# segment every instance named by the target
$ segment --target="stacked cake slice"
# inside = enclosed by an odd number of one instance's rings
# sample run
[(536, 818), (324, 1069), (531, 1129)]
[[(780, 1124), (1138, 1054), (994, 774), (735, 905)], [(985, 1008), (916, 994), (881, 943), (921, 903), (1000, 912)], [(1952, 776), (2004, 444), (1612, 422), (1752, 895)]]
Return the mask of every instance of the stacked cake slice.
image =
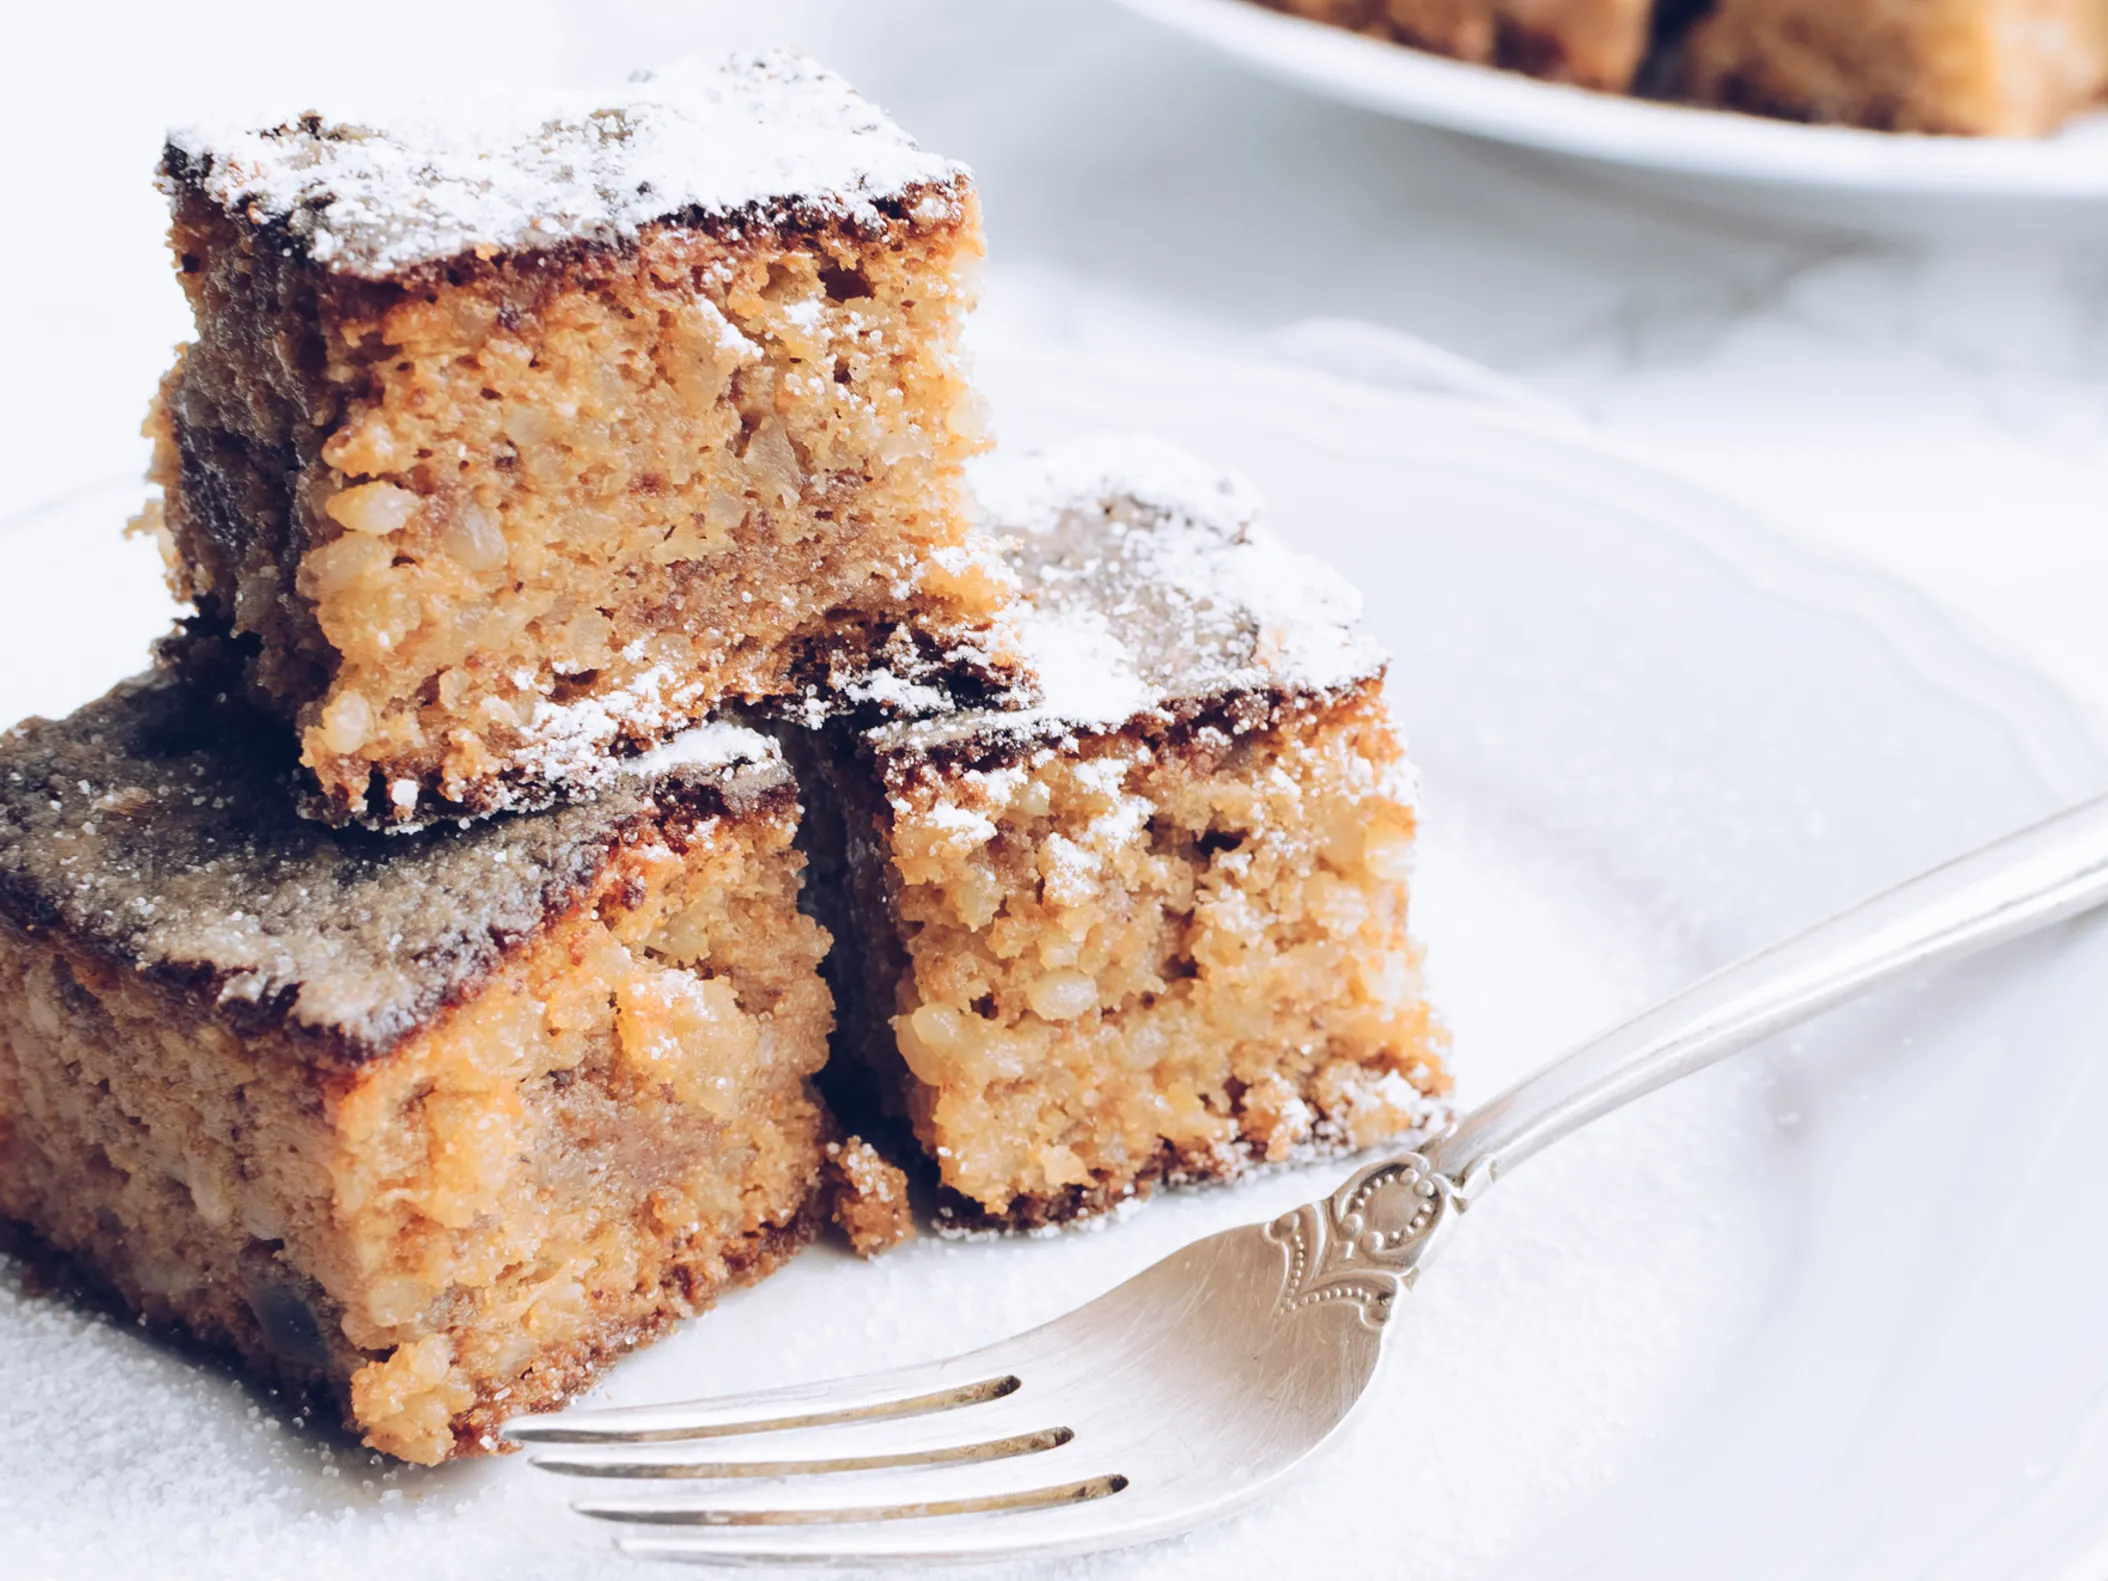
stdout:
[(380, 827), (550, 803), (722, 704), (848, 681), (869, 660), (955, 670), (991, 690), (1009, 665), (1002, 620), (1011, 587), (968, 536), (959, 466), (980, 444), (958, 344), (982, 247), (968, 173), (918, 147), (832, 75), (792, 57), (681, 68), (572, 104), (467, 106), (377, 129), (311, 118), (259, 133), (214, 128), (174, 133), (162, 169), (174, 210), (173, 246), (199, 331), (166, 381), (154, 425), (172, 578), (204, 630), (242, 643), (249, 696), (296, 729), (315, 817)]
[(867, 1254), (910, 1233), (909, 1173), (934, 1181), (949, 1223), (1029, 1227), (1105, 1210), (1150, 1189), (1424, 1131), (1447, 1088), (1405, 918), (1415, 804), (1350, 591), (1257, 526), (1249, 489), (1174, 451), (1124, 442), (990, 466), (975, 504), (965, 464), (980, 443), (958, 343), (980, 247), (971, 183), (802, 58), (774, 54), (674, 69), (611, 95), (388, 119), (175, 134), (164, 158), (177, 261), (198, 321), (151, 420), (171, 584), (194, 609), (145, 673), (61, 721), (30, 720), (0, 739), (0, 1217), (149, 1320), (233, 1352), (251, 1372), (324, 1399), (376, 1450), (426, 1464), (495, 1448), (504, 1417), (561, 1403), (615, 1356), (776, 1264), (831, 1219)]
[(1337, 575), (1264, 531), (1249, 488), (1164, 445), (1116, 439), (985, 464), (978, 479), (989, 526), (1002, 530), (1033, 605), (1024, 642), (1044, 696), (1031, 710), (975, 709), (869, 728), (836, 727), (797, 754), (817, 790), (812, 828), (847, 1067), (836, 1074), (906, 1121), (939, 1168), (947, 1215), (965, 1223), (1029, 1227), (1104, 1211), (1158, 1180), (1195, 1181), (1422, 1131), (1448, 1087), (1406, 920), (1416, 820), (1413, 783), (1381, 697), (1385, 657), (1353, 628), (1361, 601)]
[(256, 1371), (331, 1392), (374, 1447), (421, 1462), (488, 1446), (497, 1417), (564, 1399), (605, 1361), (800, 1245), (820, 1218), (831, 1125), (808, 1085), (826, 1057), (829, 1000), (816, 972), (827, 938), (799, 912), (795, 790), (772, 743), (750, 731), (710, 724), (633, 763), (602, 795), (541, 814), (392, 840), (341, 834), (295, 815), (280, 730), (198, 686), (163, 674), (127, 684), (60, 723), (27, 723), (0, 750), (0, 1211), (90, 1266), (142, 1315), (235, 1348)]

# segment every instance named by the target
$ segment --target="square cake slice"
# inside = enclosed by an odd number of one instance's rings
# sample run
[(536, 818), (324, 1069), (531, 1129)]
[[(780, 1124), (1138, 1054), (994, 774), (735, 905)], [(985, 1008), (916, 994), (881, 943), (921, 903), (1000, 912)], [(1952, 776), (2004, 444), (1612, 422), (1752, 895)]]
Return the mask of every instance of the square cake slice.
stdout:
[(1384, 705), (1384, 656), (1354, 630), (1359, 600), (1340, 578), (1258, 527), (1251, 491), (1180, 452), (1146, 441), (1105, 439), (1033, 459), (990, 461), (978, 478), (986, 524), (1012, 535), (1008, 551), (1034, 604), (1024, 643), (1046, 695), (1029, 711), (978, 710), (806, 737), (817, 896), (835, 901), (836, 1079), (905, 1120), (942, 1179), (942, 1211), (954, 1226), (1033, 1227), (1107, 1211), (1156, 1183), (1228, 1178), (1261, 1165), (1419, 1135), (1444, 1115), (1443, 1033), (1429, 1010), (1407, 917), (1416, 826), (1415, 783)]
[(1631, 86), (1647, 53), (1655, 0), (1261, 0), (1272, 8), (1474, 63), (1493, 65), (1544, 78), (1602, 90), (1623, 91)]
[(1673, 88), (1698, 102), (1819, 122), (1837, 122), (1884, 130), (1956, 134), (2023, 136), (2046, 134), (2108, 93), (2108, 7), (2099, 0), (1817, 0), (1716, 0), (1681, 44)]
[(171, 582), (207, 634), (244, 642), (251, 699), (296, 726), (316, 818), (393, 827), (546, 804), (582, 789), (726, 700), (778, 697), (870, 667), (921, 666), (999, 689), (1006, 674), (1008, 578), (969, 535), (960, 465), (982, 442), (959, 343), (983, 249), (969, 172), (922, 150), (838, 78), (793, 55), (684, 64), (611, 92), (455, 102), (443, 111), (172, 132), (160, 176), (173, 208), (172, 246), (197, 325), (150, 418)]
[[(562, 1402), (610, 1360), (773, 1266), (812, 1234), (847, 1160), (849, 1195), (886, 1196), (868, 1160), (841, 1147), (808, 1080), (823, 1062), (832, 1008), (817, 969), (826, 935), (799, 912), (795, 790), (778, 754), (753, 732), (711, 724), (658, 749), (592, 802), (405, 837), (329, 829), (294, 815), (278, 728), (164, 673), (131, 681), (61, 722), (33, 720), (0, 737), (0, 1220), (12, 1221), (150, 1322), (235, 1352), (251, 1372), (331, 1402), (370, 1447), (425, 1464), (490, 1450), (501, 1418)], [(865, 1244), (888, 1238), (870, 1203), (851, 1203)]]

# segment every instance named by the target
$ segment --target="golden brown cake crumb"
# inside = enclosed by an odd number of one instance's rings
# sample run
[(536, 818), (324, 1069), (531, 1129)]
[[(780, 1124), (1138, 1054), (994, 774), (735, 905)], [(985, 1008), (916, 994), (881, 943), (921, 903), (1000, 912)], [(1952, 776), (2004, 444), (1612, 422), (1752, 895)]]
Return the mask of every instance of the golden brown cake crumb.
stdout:
[(405, 837), (331, 830), (294, 816), (276, 729), (165, 675), (128, 684), (62, 722), (32, 721), (0, 738), (0, 1215), (94, 1272), (142, 1317), (236, 1352), (251, 1371), (333, 1399), (352, 1431), (386, 1454), (423, 1463), (494, 1450), (504, 1417), (561, 1404), (615, 1358), (773, 1266), (821, 1227), (829, 1117), (811, 1089), (831, 1023), (822, 928), (799, 913), (794, 788), (763, 739), (719, 725), (683, 738), (588, 804)]
[(1114, 442), (991, 467), (981, 475), (989, 522), (1017, 533), (1012, 558), (1037, 605), (1024, 634), (1047, 699), (1036, 711), (970, 713), (834, 736), (808, 752), (817, 897), (841, 908), (823, 915), (845, 946), (829, 963), (841, 1010), (840, 1054), (855, 1062), (935, 1163), (952, 1224), (1030, 1226), (1106, 1211), (1161, 1180), (1196, 1181), (1422, 1132), (1442, 1116), (1444, 1038), (1427, 1005), (1406, 911), (1416, 820), (1410, 774), (1381, 699), (1383, 657), (1352, 631), (1352, 590), (1262, 533), (1240, 486), (1163, 447)]
[(833, 1218), (858, 1256), (870, 1258), (914, 1236), (914, 1224), (906, 1174), (861, 1138), (853, 1138), (827, 1146), (828, 1170), (834, 1187)]
[(959, 342), (982, 252), (977, 202), (965, 168), (924, 153), (834, 77), (795, 57), (773, 55), (677, 68), (611, 95), (373, 129), (310, 117), (262, 132), (211, 128), (173, 134), (164, 159), (174, 250), (198, 331), (166, 380), (151, 425), (164, 501), (148, 515), (201, 632), (240, 641), (252, 700), (296, 727), (314, 817), (380, 827), (550, 804), (727, 701), (781, 698), (831, 682), (839, 693), (876, 662), (994, 693), (1012, 677), (1005, 617), (1015, 588), (964, 518), (960, 466), (983, 442)]

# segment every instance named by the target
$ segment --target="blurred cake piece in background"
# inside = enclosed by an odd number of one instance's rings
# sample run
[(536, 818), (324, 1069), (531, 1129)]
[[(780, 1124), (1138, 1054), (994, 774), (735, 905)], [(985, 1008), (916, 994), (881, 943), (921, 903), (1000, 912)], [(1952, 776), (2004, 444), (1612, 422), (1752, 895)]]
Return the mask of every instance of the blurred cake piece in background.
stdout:
[(1631, 86), (1647, 51), (1654, 0), (1261, 0), (1272, 8), (1466, 61), (1503, 67), (1538, 77), (1619, 92)]
[(1683, 39), (1668, 83), (1673, 93), (1696, 102), (1806, 120), (1906, 132), (2022, 136), (2047, 134), (2108, 92), (2108, 4), (2101, 0), (1717, 0)]
[(1028, 711), (967, 710), (913, 722), (792, 737), (808, 796), (814, 901), (839, 943), (828, 963), (841, 1017), (830, 1080), (859, 1128), (877, 1103), (911, 1128), (946, 1188), (941, 1211), (953, 1225), (1027, 1228), (1107, 1212), (1163, 1183), (1230, 1179), (1265, 1165), (1420, 1135), (1445, 1115), (1444, 1033), (1430, 1011), (1407, 913), (1416, 828), (1415, 783), (1383, 699), (1384, 653), (1358, 630), (1359, 598), (1342, 578), (1259, 527), (1250, 487), (1166, 445), (1116, 438), (978, 464), (983, 519), (1005, 539), (1033, 606), (1023, 632), (1045, 701)]
[(2108, 0), (1252, 0), (1268, 8), (1437, 54), (1593, 89), (1628, 92), (1792, 120), (1837, 123), (1885, 131), (2022, 137), (2048, 134), (2108, 95)]
[(688, 62), (605, 92), (479, 97), (371, 117), (193, 128), (170, 134), (161, 175), (173, 208), (172, 245), (198, 333), (166, 380), (153, 426), (170, 576), (204, 635), (244, 645), (250, 698), (296, 730), (314, 817), (395, 828), (542, 804), (582, 791), (722, 701), (778, 698), (829, 682), (838, 694), (860, 669), (969, 671), (1002, 688), (1010, 583), (969, 534), (960, 466), (983, 442), (960, 341), (983, 251), (976, 198), (966, 169), (927, 152), (834, 75), (793, 54)]

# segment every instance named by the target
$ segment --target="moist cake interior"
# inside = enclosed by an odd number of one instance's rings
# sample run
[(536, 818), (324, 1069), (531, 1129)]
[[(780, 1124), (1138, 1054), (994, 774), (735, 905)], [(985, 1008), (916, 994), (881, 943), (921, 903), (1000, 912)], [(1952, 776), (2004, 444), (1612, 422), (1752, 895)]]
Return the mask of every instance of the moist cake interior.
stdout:
[[(807, 1080), (823, 1061), (832, 1013), (817, 967), (827, 937), (798, 910), (793, 791), (761, 738), (718, 726), (592, 803), (408, 839), (330, 831), (293, 817), (271, 731), (163, 676), (127, 687), (65, 722), (31, 722), (0, 750), (0, 1213), (103, 1276), (143, 1316), (236, 1350), (253, 1370), (332, 1396), (355, 1431), (387, 1454), (424, 1462), (491, 1449), (497, 1420), (564, 1400), (610, 1359), (776, 1263), (825, 1216), (832, 1123)], [(867, 1168), (853, 1189), (887, 1185)]]

